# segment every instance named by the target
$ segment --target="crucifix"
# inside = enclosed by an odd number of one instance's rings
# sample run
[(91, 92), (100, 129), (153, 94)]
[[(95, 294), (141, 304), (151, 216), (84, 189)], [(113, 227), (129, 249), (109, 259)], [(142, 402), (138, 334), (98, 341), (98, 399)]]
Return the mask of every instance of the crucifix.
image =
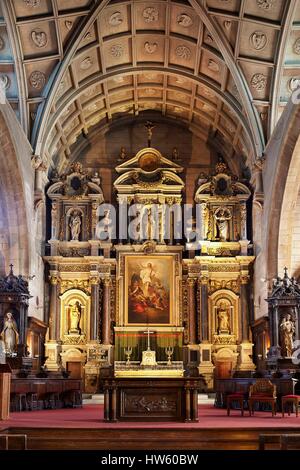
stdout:
[(150, 331), (149, 327), (147, 327), (147, 331), (144, 331), (144, 334), (147, 334), (147, 351), (148, 351), (152, 350), (150, 348), (150, 334), (154, 334), (155, 333), (154, 331)]
[(152, 135), (153, 134), (152, 130), (156, 127), (151, 121), (147, 121), (145, 125), (146, 130), (147, 128), (148, 138), (148, 145), (149, 149), (151, 147)]

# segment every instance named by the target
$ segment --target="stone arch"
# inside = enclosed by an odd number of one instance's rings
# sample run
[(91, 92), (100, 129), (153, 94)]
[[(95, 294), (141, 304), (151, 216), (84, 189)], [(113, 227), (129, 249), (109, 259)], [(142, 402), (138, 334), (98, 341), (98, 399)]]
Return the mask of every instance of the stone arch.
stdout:
[(22, 130), (12, 109), (8, 104), (0, 105), (0, 163), (1, 167), (0, 180), (0, 272), (7, 272), (9, 263), (13, 263), (15, 272), (25, 275), (31, 274), (31, 251), (30, 231), (29, 227), (30, 223), (30, 215), (33, 205), (33, 170), (30, 163), (31, 148)]
[(294, 208), (298, 197), (300, 186), (300, 105), (293, 105), (291, 101), (286, 108), (278, 124), (266, 150), (266, 163), (263, 176), (265, 192), (263, 224), (265, 228), (263, 232), (264, 236), (263, 243), (266, 259), (266, 268), (268, 287), (271, 287), (271, 281), (283, 268), (285, 264), (291, 269), (292, 253), (292, 233)]

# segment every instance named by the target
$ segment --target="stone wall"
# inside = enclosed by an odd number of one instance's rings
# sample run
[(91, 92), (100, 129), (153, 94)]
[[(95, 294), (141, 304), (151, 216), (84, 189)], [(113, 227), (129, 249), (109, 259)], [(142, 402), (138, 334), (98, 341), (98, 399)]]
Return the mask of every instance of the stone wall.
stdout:
[[(32, 150), (28, 140), (21, 127), (13, 111), (9, 105), (0, 105), (0, 230), (0, 270), (1, 274), (8, 272), (9, 264), (13, 263), (15, 275), (36, 276), (30, 283), (30, 292), (33, 297), (30, 302), (29, 314), (36, 317), (43, 318), (43, 286), (44, 270), (39, 241), (36, 236), (45, 222), (34, 208), (34, 171), (31, 165)], [(39, 308), (37, 308), (37, 295), (39, 299)]]
[(300, 271), (297, 259), (298, 247), (297, 237), (299, 222), (295, 223), (297, 215), (296, 206), (299, 192), (300, 172), (300, 107), (290, 102), (286, 107), (268, 143), (265, 153), (265, 162), (263, 166), (263, 186), (264, 194), (261, 213), (254, 211), (253, 223), (254, 227), (254, 249), (257, 257), (254, 274), (254, 302), (256, 319), (267, 314), (267, 304), (265, 300), (272, 285), (272, 280), (278, 273), (282, 276), (284, 266), (288, 267), (292, 275)]
[[(125, 147), (128, 158), (134, 156), (138, 151), (147, 146), (147, 134), (143, 123), (139, 122), (134, 123), (120, 127), (116, 127), (92, 140), (92, 145), (87, 145), (85, 150), (80, 152), (77, 159), (75, 153), (74, 158), (82, 162), (85, 168), (99, 171), (101, 178), (105, 200), (108, 202), (113, 200), (113, 183), (117, 176), (114, 169), (121, 162), (118, 161), (121, 147)], [(162, 154), (168, 158), (172, 159), (172, 151), (175, 146), (178, 150), (181, 161), (179, 164), (186, 168), (183, 177), (186, 184), (186, 201), (192, 204), (195, 193), (197, 181), (201, 172), (209, 173), (211, 165), (216, 161), (216, 154), (214, 150), (210, 149), (206, 143), (190, 131), (185, 127), (168, 123), (160, 122), (156, 127), (153, 132), (152, 146), (158, 149)]]

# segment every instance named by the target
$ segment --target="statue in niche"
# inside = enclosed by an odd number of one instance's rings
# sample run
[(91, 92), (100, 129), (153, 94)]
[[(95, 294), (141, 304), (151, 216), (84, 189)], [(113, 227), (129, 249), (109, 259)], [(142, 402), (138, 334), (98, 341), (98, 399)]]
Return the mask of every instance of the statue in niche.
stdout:
[(4, 326), (0, 336), (3, 340), (4, 341), (6, 354), (11, 355), (13, 355), (16, 351), (19, 340), (19, 335), (16, 321), (15, 321), (12, 313), (11, 312), (7, 312), (4, 319)]
[(229, 208), (225, 207), (220, 207), (215, 211), (214, 216), (215, 220), (219, 239), (224, 242), (229, 241), (230, 236), (229, 223), (229, 222), (232, 218), (232, 214)]
[(227, 302), (221, 301), (218, 307), (217, 313), (218, 325), (218, 334), (230, 334), (230, 316), (228, 311), (228, 307), (226, 303)]
[(280, 331), (280, 342), (281, 346), (282, 354), (285, 357), (292, 357), (293, 351), (293, 339), (295, 331), (295, 324), (292, 318), (292, 314), (287, 313), (283, 318), (279, 327)]
[(76, 301), (75, 304), (70, 306), (70, 325), (69, 334), (81, 334), (80, 324), (81, 316), (81, 305), (79, 301)]
[(81, 230), (81, 220), (80, 213), (79, 211), (75, 211), (72, 215), (70, 219), (70, 224), (69, 224), (71, 232), (71, 241), (78, 241), (79, 239), (80, 234)]

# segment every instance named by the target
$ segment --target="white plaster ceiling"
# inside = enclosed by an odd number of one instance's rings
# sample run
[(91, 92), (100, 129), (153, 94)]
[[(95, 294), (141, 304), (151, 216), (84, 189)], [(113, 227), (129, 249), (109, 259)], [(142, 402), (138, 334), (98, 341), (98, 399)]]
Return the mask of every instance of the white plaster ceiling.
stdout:
[(249, 165), (262, 155), (265, 143), (289, 97), (299, 75), (300, 57), (300, 0), (190, 0), (179, 1), (163, 0), (154, 1), (62, 0), (5, 0), (1, 2), (3, 11), (0, 23), (0, 79), (8, 82), (7, 95), (32, 143), (35, 153), (50, 161), (57, 155), (63, 165), (71, 158), (73, 146), (82, 134), (88, 135), (92, 130), (106, 127), (121, 117), (141, 115), (145, 110), (155, 111), (168, 118), (181, 121), (204, 140), (214, 140), (232, 156), (247, 156)]

